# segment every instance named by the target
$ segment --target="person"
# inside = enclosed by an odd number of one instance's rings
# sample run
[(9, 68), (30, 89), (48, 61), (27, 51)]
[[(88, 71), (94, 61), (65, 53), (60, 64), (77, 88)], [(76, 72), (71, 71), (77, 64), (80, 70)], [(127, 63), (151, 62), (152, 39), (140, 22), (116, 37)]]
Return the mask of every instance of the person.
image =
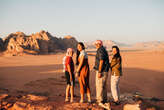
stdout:
[(68, 48), (66, 54), (66, 55), (63, 59), (63, 64), (65, 64), (64, 68), (65, 66), (65, 75), (67, 83), (66, 90), (66, 94), (65, 101), (68, 102), (69, 100), (68, 95), (69, 97), (69, 91), (71, 94), (70, 102), (73, 102), (74, 90), (75, 79), (74, 72), (74, 63), (72, 57), (74, 52), (72, 48)]
[(112, 96), (114, 100), (114, 102), (117, 106), (119, 104), (119, 100), (120, 96), (119, 97), (120, 93), (119, 90), (119, 86), (120, 76), (122, 76), (122, 59), (120, 54), (120, 50), (119, 50), (118, 46), (113, 46), (112, 49), (113, 59), (112, 57), (111, 64), (111, 90)]
[(88, 98), (88, 102), (91, 103), (91, 96), (89, 84), (89, 80), (90, 70), (88, 62), (88, 56), (85, 50), (85, 47), (83, 43), (81, 42), (79, 42), (77, 46), (77, 59), (76, 57), (77, 61), (76, 60), (77, 68), (77, 74), (76, 76), (78, 77), (80, 88), (80, 94), (81, 96), (80, 103), (83, 103), (84, 101), (84, 94), (86, 93)]
[(104, 46), (103, 47), (103, 42), (101, 40), (97, 40), (94, 42), (94, 46), (95, 45), (97, 50), (95, 60), (95, 64), (94, 68), (96, 71), (96, 98), (98, 103), (101, 104), (106, 103), (107, 101), (107, 84), (108, 72), (110, 67), (108, 53)]

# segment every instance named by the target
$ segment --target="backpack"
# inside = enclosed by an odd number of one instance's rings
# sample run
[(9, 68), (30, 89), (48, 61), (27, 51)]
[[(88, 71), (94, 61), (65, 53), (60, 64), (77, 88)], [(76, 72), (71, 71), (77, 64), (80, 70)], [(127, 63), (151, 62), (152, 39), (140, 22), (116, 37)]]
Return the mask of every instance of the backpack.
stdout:
[(65, 67), (66, 61), (66, 56), (64, 56), (63, 59), (63, 72), (65, 72), (65, 68), (67, 67)]

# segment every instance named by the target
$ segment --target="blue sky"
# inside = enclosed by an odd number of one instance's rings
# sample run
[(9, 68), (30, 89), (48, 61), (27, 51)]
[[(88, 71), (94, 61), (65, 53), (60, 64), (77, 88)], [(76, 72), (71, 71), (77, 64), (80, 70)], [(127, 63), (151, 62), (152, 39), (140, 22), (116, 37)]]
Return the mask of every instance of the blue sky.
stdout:
[(62, 37), (66, 35), (70, 35), (75, 36), (77, 40), (82, 41), (93, 41), (97, 39), (108, 40), (112, 40), (124, 43), (131, 43), (147, 41), (153, 41), (155, 40), (160, 41), (164, 41), (164, 0), (0, 0), (0, 8), (1, 6), (0, 15), (0, 37), (4, 37), (9, 34), (13, 32), (21, 31), (26, 34), (30, 34), (38, 32), (41, 30), (45, 30), (49, 32), (53, 35), (58, 37)]

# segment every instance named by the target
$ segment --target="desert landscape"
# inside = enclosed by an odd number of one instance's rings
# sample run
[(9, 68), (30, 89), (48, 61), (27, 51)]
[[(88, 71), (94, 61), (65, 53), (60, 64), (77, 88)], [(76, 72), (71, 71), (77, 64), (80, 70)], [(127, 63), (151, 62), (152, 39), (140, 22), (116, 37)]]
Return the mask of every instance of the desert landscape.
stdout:
[[(163, 32), (164, 26), (164, 2), (161, 0), (0, 0), (0, 54), (0, 110), (164, 110), (164, 30)], [(106, 103), (98, 103), (96, 99), (96, 88), (95, 83), (96, 71), (93, 69), (95, 61), (96, 49), (94, 42), (97, 41), (104, 46), (108, 52), (110, 61), (112, 59), (114, 51), (111, 46), (118, 46), (122, 57), (122, 67), (123, 75), (120, 79), (119, 85), (120, 91), (120, 99), (118, 103), (113, 99), (110, 86), (111, 80), (111, 69), (109, 72), (107, 83), (107, 95), (108, 99)], [(66, 81), (66, 77), (63, 71), (63, 58), (66, 54), (67, 48), (73, 48), (77, 53), (77, 45), (79, 42), (83, 42), (88, 56), (90, 71), (89, 81), (91, 92), (91, 101), (89, 103), (86, 96), (83, 104), (79, 102), (81, 98), (78, 78), (75, 78), (75, 87), (74, 102), (65, 102)], [(74, 64), (76, 59), (76, 54), (73, 55)], [(78, 68), (75, 64), (75, 71)], [(71, 92), (69, 95), (71, 99)]]
[[(37, 109), (42, 110), (78, 110), (85, 110), (83, 109), (92, 110), (103, 110), (104, 108), (98, 106), (95, 102), (95, 72), (93, 69), (95, 58), (95, 49), (87, 48), (88, 56), (89, 54), (90, 76), (90, 81), (91, 91), (93, 103), (91, 104), (86, 103), (82, 104), (78, 103), (80, 99), (79, 88), (78, 82), (76, 78), (75, 93), (75, 99), (74, 103), (64, 102), (65, 94), (65, 89), (66, 85), (65, 78), (64, 74), (62, 70), (63, 69), (62, 60), (65, 54), (65, 49), (70, 46), (76, 49), (76, 46), (71, 44), (69, 40), (70, 38), (72, 41), (72, 37), (68, 36), (64, 39), (69, 39), (66, 41), (67, 46), (63, 45), (61, 49), (59, 45), (57, 48), (52, 48), (56, 44), (52, 38), (55, 39), (51, 36), (47, 35), (47, 32), (41, 31), (40, 34), (41, 36), (38, 35), (36, 39), (42, 38), (42, 41), (34, 40), (32, 41), (37, 41), (33, 45), (38, 43), (37, 49), (33, 48), (34, 46), (29, 47), (30, 41), (28, 43), (24, 40), (23, 45), (19, 40), (19, 44), (17, 43), (17, 39), (31, 39), (32, 38), (28, 37), (21, 33), (18, 33), (13, 36), (7, 37), (9, 39), (5, 43), (6, 48), (2, 49), (0, 60), (0, 106), (1, 110), (13, 110), (17, 109), (22, 110), (27, 108), (31, 110)], [(148, 103), (150, 110), (164, 110), (164, 90), (163, 86), (164, 82), (164, 52), (163, 45), (159, 47), (149, 49), (148, 47), (144, 48), (145, 47), (141, 48), (141, 43), (139, 48), (136, 48), (136, 46), (130, 48), (126, 47), (121, 47), (121, 52), (123, 63), (123, 75), (120, 81), (121, 101), (122, 99), (121, 105), (117, 106), (111, 105), (112, 110), (119, 110), (123, 109), (123, 106), (128, 103), (135, 104), (136, 102), (134, 98), (136, 95), (143, 99), (145, 103)], [(110, 90), (110, 73), (109, 71), (108, 82), (108, 94), (109, 102), (112, 101)], [(108, 46), (109, 56), (112, 54), (110, 52), (111, 48)], [(73, 38), (73, 42), (77, 43), (76, 39)], [(44, 42), (45, 38), (48, 43)], [(11, 43), (11, 39), (16, 39), (14, 40)], [(35, 39), (35, 35), (33, 35), (33, 39)], [(74, 62), (76, 56), (74, 54)], [(118, 44), (111, 44), (114, 45), (120, 45)], [(105, 45), (111, 45), (110, 43)], [(11, 48), (11, 44), (14, 48)], [(41, 41), (42, 45), (39, 44)], [(151, 42), (151, 47), (153, 44)]]

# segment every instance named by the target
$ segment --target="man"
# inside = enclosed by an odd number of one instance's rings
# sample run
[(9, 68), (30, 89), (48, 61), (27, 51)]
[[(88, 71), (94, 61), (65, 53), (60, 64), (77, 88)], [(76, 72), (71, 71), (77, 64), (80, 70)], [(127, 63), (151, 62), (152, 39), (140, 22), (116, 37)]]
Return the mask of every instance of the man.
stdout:
[(103, 42), (101, 40), (97, 40), (94, 44), (96, 47), (97, 51), (95, 59), (95, 64), (94, 68), (96, 71), (96, 97), (97, 101), (99, 104), (106, 103), (107, 101), (107, 87), (106, 87), (108, 75), (109, 67), (110, 67), (108, 53), (103, 45)]

